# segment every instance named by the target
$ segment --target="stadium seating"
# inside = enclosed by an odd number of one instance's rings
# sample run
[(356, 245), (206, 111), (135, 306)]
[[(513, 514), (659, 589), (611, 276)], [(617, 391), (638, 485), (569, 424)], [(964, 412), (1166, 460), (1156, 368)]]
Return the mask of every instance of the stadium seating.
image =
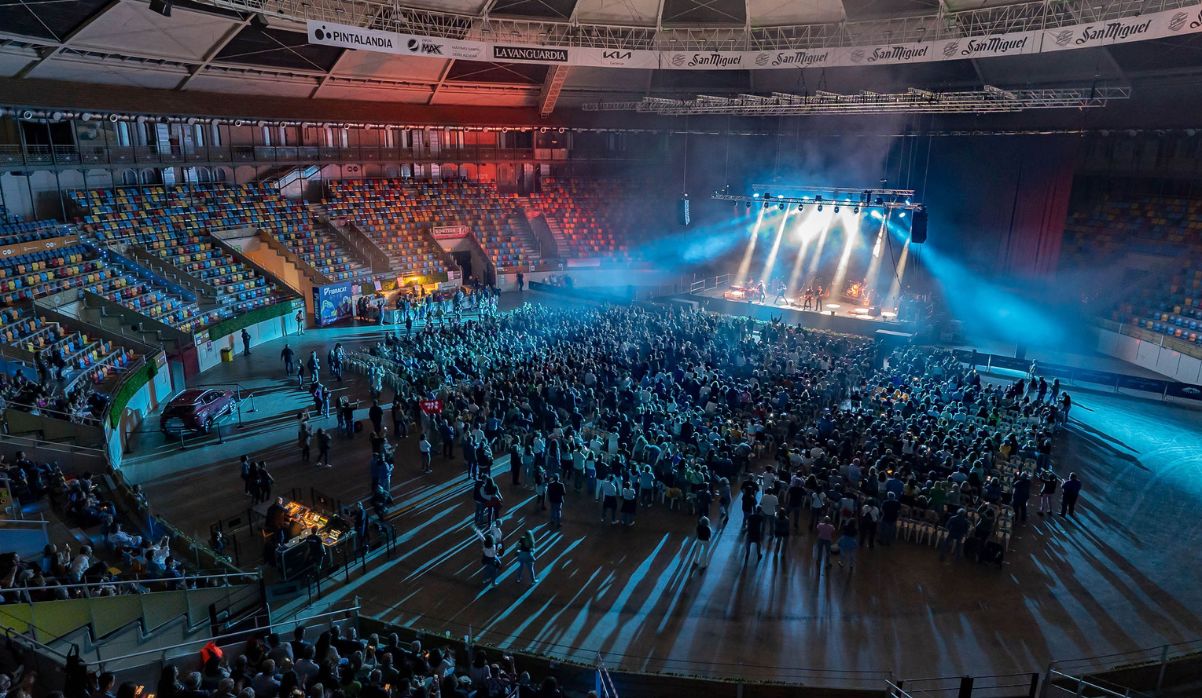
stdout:
[[(25, 221), (9, 220), (0, 224), (0, 246), (4, 246), (67, 235), (71, 234), (70, 228), (52, 220)], [(5, 214), (0, 214), (1, 221)]]
[(330, 196), (324, 204), (332, 217), (343, 217), (352, 221), (381, 247), (389, 257), (393, 272), (400, 276), (443, 273), (448, 270), (442, 253), (430, 239), (419, 231), (421, 225), (461, 225), (458, 217), (452, 218), (450, 213), (438, 211), (443, 206), (430, 203), (442, 185), (416, 185), (398, 180), (383, 180), (347, 180), (330, 182)]
[(190, 189), (179, 187), (155, 187), (72, 191), (69, 196), (84, 210), (81, 227), (102, 241), (115, 242), (133, 242), (218, 290), (224, 307), (223, 316), (242, 313), (278, 301), (278, 294), (265, 277), (218, 246), (209, 235), (210, 231), (257, 224), (258, 214), (241, 205), (244, 199), (252, 198), (259, 185), (249, 185), (241, 187), (213, 187)]
[(629, 251), (624, 237), (617, 234), (615, 224), (608, 214), (608, 203), (616, 200), (615, 184), (602, 180), (560, 180), (544, 176), (542, 183), (542, 191), (529, 195), (528, 216), (543, 214), (556, 237), (561, 257), (585, 259), (598, 257), (624, 261), (629, 260)]
[(1110, 320), (1129, 324), (1192, 344), (1200, 344), (1202, 319), (1202, 200), (1177, 197), (1125, 195), (1091, 203), (1071, 212), (1066, 224), (1061, 256), (1061, 269), (1083, 269), (1105, 267), (1119, 269), (1131, 259), (1137, 257), (1147, 260), (1154, 266), (1171, 270), (1151, 273), (1152, 282), (1130, 293), (1109, 312)]
[(49, 320), (33, 311), (24, 308), (11, 307), (0, 310), (0, 343), (40, 355), (50, 364), (65, 366), (66, 379), (72, 382), (82, 371), (95, 383), (101, 383), (111, 375), (118, 374), (126, 368), (135, 357), (132, 351), (114, 345), (111, 341), (92, 338), (85, 334), (67, 329), (56, 321)]

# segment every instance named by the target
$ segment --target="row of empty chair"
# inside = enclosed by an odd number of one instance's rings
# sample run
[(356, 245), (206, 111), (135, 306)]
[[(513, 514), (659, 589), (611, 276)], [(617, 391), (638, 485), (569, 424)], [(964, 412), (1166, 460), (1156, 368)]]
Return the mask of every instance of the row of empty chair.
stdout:
[(540, 192), (533, 193), (528, 197), (527, 215), (532, 217), (542, 213), (556, 238), (560, 256), (567, 258), (609, 258), (624, 260), (629, 259), (629, 249), (624, 236), (618, 234), (607, 212), (609, 207), (622, 205), (619, 199), (610, 198), (609, 185), (603, 182), (576, 179), (562, 180), (544, 176)]
[(1112, 195), (1080, 205), (1071, 212), (1066, 222), (1061, 252), (1061, 269), (1074, 271), (1104, 267), (1120, 270), (1133, 258), (1149, 260), (1143, 263), (1154, 270), (1140, 274), (1146, 279), (1142, 286), (1131, 290), (1108, 312), (1111, 320), (1136, 326), (1192, 344), (1202, 344), (1202, 199), (1168, 196), (1147, 196), (1125, 193)]
[(53, 220), (44, 220), (26, 221), (11, 219), (5, 222), (0, 223), (0, 246), (4, 246), (64, 236), (71, 234), (70, 227)]
[(208, 233), (213, 230), (255, 225), (257, 214), (243, 205), (243, 200), (252, 199), (262, 190), (260, 185), (223, 186), (216, 185), (201, 188), (181, 187), (150, 187), (72, 191), (69, 196), (84, 210), (80, 228), (101, 240), (116, 243), (127, 242), (141, 246), (162, 259), (212, 287), (217, 293), (227, 315), (242, 313), (278, 301), (281, 294), (256, 269), (242, 262), (217, 244)]
[[(10, 307), (0, 310), (0, 342), (41, 358), (43, 370), (49, 375), (61, 369), (67, 382), (73, 382), (81, 376), (97, 384), (123, 372), (136, 357), (132, 350), (66, 327), (25, 307)], [(30, 368), (35, 370), (38, 363), (36, 358), (29, 362)]]
[(344, 218), (352, 222), (375, 242), (388, 256), (392, 271), (399, 276), (445, 273), (448, 269), (444, 253), (432, 240), (424, 226), (461, 224), (457, 219), (443, 213), (434, 213), (428, 200), (423, 201), (413, 183), (391, 179), (374, 180), (343, 180), (331, 182), (325, 206), (331, 218)]

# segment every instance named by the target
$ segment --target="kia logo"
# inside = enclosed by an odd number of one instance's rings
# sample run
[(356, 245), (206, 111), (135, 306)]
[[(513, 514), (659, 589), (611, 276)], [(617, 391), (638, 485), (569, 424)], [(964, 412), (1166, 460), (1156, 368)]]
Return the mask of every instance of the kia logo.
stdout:
[(609, 50), (607, 51), (603, 51), (602, 55), (604, 59), (621, 60), (629, 60), (632, 56), (632, 51), (627, 51)]

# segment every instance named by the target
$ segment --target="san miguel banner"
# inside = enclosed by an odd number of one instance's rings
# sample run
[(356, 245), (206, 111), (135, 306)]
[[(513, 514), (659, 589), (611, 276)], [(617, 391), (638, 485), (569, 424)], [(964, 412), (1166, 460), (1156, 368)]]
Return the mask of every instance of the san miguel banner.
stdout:
[(1202, 7), (1196, 6), (1106, 21), (1041, 30), (941, 39), (917, 43), (780, 50), (732, 51), (668, 51), (577, 47), (555, 47), (429, 37), (380, 31), (311, 20), (307, 25), (310, 43), (420, 57), (591, 67), (685, 70), (759, 70), (905, 64), (1043, 53), (1162, 38), (1202, 32)]

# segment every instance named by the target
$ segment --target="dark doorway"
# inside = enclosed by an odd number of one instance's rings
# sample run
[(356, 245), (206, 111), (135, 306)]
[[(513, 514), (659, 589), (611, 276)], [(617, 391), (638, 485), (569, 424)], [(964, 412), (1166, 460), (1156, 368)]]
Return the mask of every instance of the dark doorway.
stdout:
[(470, 252), (452, 252), (451, 255), (462, 271), (462, 279), (465, 281), (472, 277), (472, 257)]

